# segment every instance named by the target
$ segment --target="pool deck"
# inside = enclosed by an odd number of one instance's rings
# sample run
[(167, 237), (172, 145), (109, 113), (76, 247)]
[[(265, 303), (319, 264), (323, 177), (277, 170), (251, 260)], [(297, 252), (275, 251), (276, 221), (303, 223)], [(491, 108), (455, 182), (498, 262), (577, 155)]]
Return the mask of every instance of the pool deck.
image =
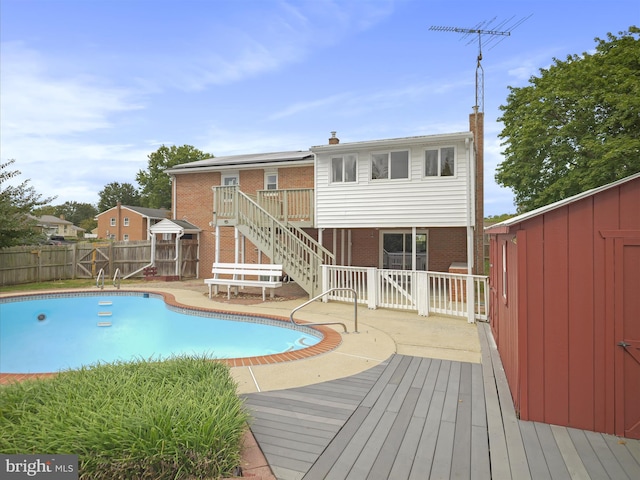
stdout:
[[(498, 479), (579, 478), (640, 478), (640, 441), (574, 429), (517, 420), (502, 367), (488, 324), (468, 324), (466, 320), (435, 316), (419, 317), (416, 313), (358, 307), (358, 333), (353, 333), (353, 305), (315, 302), (296, 313), (296, 320), (311, 322), (343, 321), (350, 333), (338, 333), (340, 339), (329, 349), (314, 357), (278, 363), (237, 366), (230, 368), (253, 419), (246, 445), (243, 468), (246, 475), (257, 480), (280, 479), (284, 480), (338, 478), (359, 479), (494, 478)], [(169, 283), (152, 282), (125, 288), (172, 293), (178, 303), (196, 307), (288, 318), (292, 310), (307, 300), (299, 293), (263, 302), (244, 299), (206, 298), (206, 286), (196, 281)], [(340, 332), (341, 327), (325, 327)]]

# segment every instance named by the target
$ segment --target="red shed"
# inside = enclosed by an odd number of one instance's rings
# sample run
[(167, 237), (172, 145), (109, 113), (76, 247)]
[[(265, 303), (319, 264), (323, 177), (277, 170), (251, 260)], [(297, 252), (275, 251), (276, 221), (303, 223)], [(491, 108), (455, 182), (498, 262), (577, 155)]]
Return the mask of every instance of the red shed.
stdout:
[(640, 439), (640, 174), (635, 174), (614, 183), (588, 191), (488, 227), (485, 231), (490, 237), (490, 256), (491, 326), (502, 360), (516, 409), (521, 419), (573, 427)]

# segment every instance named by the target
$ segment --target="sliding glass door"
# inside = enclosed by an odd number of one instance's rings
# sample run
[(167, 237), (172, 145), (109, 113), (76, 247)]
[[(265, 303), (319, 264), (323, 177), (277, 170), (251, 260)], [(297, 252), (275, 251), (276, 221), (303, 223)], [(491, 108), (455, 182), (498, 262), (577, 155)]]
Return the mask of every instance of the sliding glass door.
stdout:
[[(423, 230), (417, 230), (414, 243), (412, 231), (402, 231), (391, 231), (381, 232), (382, 238), (382, 250), (381, 254), (382, 258), (382, 268), (389, 269), (414, 270), (427, 270), (428, 263), (427, 254), (427, 232)], [(415, 251), (415, 268), (413, 264), (414, 258)]]

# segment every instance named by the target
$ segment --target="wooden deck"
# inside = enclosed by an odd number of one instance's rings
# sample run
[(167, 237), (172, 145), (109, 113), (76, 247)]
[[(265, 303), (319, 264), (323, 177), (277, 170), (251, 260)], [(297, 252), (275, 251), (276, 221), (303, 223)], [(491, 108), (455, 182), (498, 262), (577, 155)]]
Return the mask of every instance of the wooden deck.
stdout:
[(483, 355), (482, 364), (478, 364), (396, 355), (376, 367), (351, 377), (293, 389), (244, 395), (246, 403), (253, 417), (251, 429), (276, 477), (283, 480), (302, 479), (447, 479), (452, 478), (475, 479), (640, 479), (640, 442), (597, 433), (518, 420), (515, 415), (501, 363), (487, 325), (479, 324)]

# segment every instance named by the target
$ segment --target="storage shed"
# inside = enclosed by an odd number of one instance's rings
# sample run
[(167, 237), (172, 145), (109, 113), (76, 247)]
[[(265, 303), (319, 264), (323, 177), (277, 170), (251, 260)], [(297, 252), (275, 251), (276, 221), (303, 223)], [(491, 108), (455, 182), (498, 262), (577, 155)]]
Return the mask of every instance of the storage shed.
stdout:
[(574, 196), (488, 227), (485, 231), (490, 236), (490, 258), (491, 326), (504, 367), (516, 410), (522, 419), (603, 432), (631, 438), (640, 438), (640, 173)]

